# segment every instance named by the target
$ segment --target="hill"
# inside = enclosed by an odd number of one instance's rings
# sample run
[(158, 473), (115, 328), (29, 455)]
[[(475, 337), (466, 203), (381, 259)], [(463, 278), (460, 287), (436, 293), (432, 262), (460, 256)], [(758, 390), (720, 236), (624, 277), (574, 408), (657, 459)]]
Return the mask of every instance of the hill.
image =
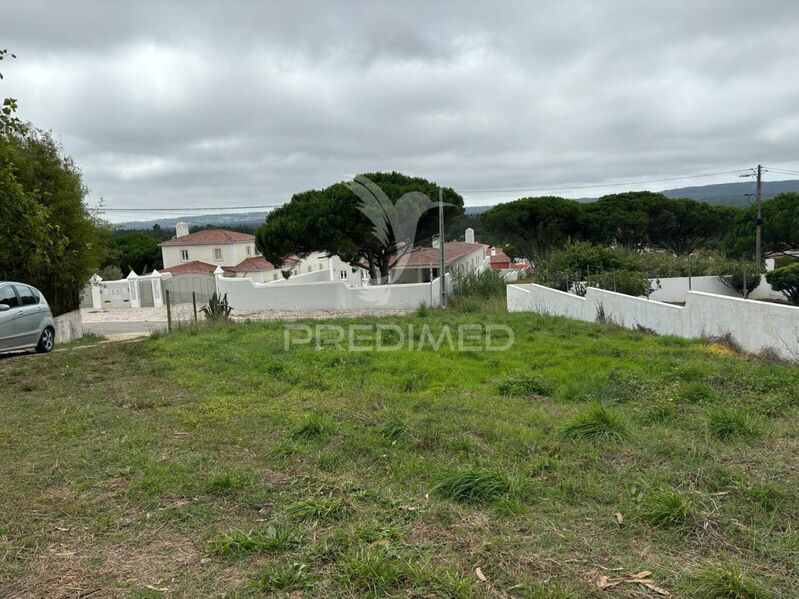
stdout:
[[(660, 192), (669, 197), (693, 199), (711, 204), (738, 207), (748, 206), (746, 194), (754, 193), (754, 184), (750, 181), (740, 182), (670, 189)], [(174, 228), (176, 222), (182, 220), (196, 226), (210, 225), (223, 226), (242, 226), (256, 228), (262, 223), (267, 212), (248, 212), (162, 218), (151, 220), (120, 223), (116, 227), (122, 229), (148, 229), (157, 224), (164, 228)], [(785, 181), (764, 181), (763, 186), (763, 199), (770, 199), (782, 193), (791, 192), (799, 193), (799, 180), (787, 180)], [(468, 215), (478, 215), (492, 207), (487, 206), (467, 206), (464, 211)], [(576, 199), (581, 202), (594, 202), (597, 197)]]

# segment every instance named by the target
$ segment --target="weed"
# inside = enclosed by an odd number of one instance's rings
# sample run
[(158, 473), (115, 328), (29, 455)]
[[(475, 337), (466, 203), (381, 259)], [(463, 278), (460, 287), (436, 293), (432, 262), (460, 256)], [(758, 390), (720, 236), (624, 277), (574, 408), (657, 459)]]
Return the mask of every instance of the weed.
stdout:
[(303, 563), (291, 562), (281, 562), (270, 566), (262, 570), (256, 580), (255, 586), (258, 590), (266, 592), (275, 591), (282, 591), (287, 592), (304, 590), (312, 587), (313, 581), (312, 577), (307, 573), (307, 565)]
[(758, 436), (761, 432), (760, 421), (757, 417), (739, 408), (718, 408), (713, 410), (708, 414), (707, 421), (707, 428), (710, 435), (721, 440), (726, 440), (736, 438), (753, 438)]
[(407, 425), (399, 418), (393, 417), (384, 423), (379, 430), (380, 435), (385, 439), (392, 441), (399, 441), (399, 440), (411, 437), (411, 432)]
[(301, 540), (301, 534), (293, 528), (283, 525), (269, 525), (265, 530), (234, 530), (222, 533), (210, 541), (210, 553), (216, 555), (227, 557), (235, 557), (267, 551), (282, 551), (298, 544)]
[(504, 381), (500, 383), (498, 388), (500, 395), (511, 397), (528, 397), (537, 395), (546, 396), (552, 393), (554, 386), (551, 380), (537, 372), (519, 371), (512, 374)]
[(318, 414), (313, 414), (292, 431), (291, 437), (296, 439), (300, 438), (307, 439), (319, 438), (328, 435), (332, 430), (333, 426), (330, 420), (325, 416)]
[(771, 599), (772, 593), (756, 579), (747, 575), (736, 565), (727, 563), (710, 565), (695, 573), (691, 578), (693, 592), (698, 599)]
[(287, 517), (293, 520), (304, 521), (326, 522), (340, 520), (347, 516), (352, 510), (342, 499), (334, 497), (325, 497), (320, 499), (312, 498), (299, 501), (288, 506), (285, 512)]
[(701, 382), (690, 382), (682, 385), (679, 390), (677, 396), (679, 400), (688, 403), (697, 403), (709, 401), (715, 398), (715, 392), (708, 386)]
[(675, 489), (659, 489), (648, 494), (644, 497), (640, 507), (641, 515), (653, 525), (661, 527), (687, 527), (692, 526), (696, 518), (696, 508), (690, 499)]
[(443, 476), (440, 482), (433, 487), (433, 491), (443, 498), (466, 503), (488, 503), (506, 497), (512, 497), (518, 495), (523, 486), (519, 480), (502, 471), (493, 471), (481, 468), (465, 468)]
[(619, 416), (613, 412), (606, 410), (600, 403), (595, 403), (561, 429), (561, 434), (568, 439), (577, 440), (606, 441), (622, 441), (629, 437), (626, 422)]
[(403, 581), (407, 579), (407, 573), (408, 565), (396, 555), (388, 550), (375, 548), (363, 549), (348, 556), (343, 560), (341, 573), (338, 579), (346, 586), (360, 592), (362, 596), (380, 596), (395, 588)]

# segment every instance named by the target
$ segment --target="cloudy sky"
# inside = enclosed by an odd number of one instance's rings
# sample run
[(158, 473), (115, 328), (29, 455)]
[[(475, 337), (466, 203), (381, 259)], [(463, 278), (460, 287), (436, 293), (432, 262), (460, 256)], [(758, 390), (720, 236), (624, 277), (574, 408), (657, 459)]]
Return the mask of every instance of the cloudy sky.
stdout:
[[(286, 202), (295, 191), (324, 186), (360, 172), (392, 169), (432, 179), (462, 191), (471, 206), (544, 193), (544, 188), (563, 188), (559, 195), (579, 197), (629, 189), (635, 186), (574, 189), (586, 185), (668, 178), (741, 169), (760, 162), (799, 171), (799, 5), (795, 0), (765, 2), (598, 0), (545, 2), (397, 1), (149, 2), (0, 0), (0, 45), (18, 54), (17, 60), (3, 62), (0, 95), (18, 97), (22, 117), (56, 133), (82, 169), (94, 203), (119, 208), (251, 206)], [(639, 186), (655, 189), (736, 180), (736, 174)], [(112, 220), (142, 218), (153, 215), (114, 214)]]

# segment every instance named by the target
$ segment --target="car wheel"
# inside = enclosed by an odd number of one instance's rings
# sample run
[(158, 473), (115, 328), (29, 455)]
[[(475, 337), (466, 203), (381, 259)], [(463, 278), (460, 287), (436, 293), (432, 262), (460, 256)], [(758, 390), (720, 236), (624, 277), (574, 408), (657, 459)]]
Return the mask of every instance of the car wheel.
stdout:
[(39, 353), (48, 353), (52, 351), (54, 347), (54, 332), (52, 328), (48, 327), (43, 331), (37, 346), (36, 347), (36, 351)]

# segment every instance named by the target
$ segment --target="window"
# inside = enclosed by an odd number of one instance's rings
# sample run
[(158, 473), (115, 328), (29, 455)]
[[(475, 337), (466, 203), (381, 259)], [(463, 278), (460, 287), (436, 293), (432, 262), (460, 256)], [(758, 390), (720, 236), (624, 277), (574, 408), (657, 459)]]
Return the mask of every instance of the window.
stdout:
[(7, 285), (0, 288), (0, 304), (4, 304), (9, 306), (13, 308), (19, 305), (19, 302), (12, 286), (11, 285)]
[(222, 259), (222, 249), (220, 248), (214, 248), (213, 253), (215, 262), (216, 261), (221, 261)]
[(342, 270), (341, 272), (340, 270), (340, 279), (345, 280), (349, 279), (348, 278), (348, 273), (346, 270)]
[(38, 303), (38, 299), (34, 295), (32, 291), (28, 286), (15, 286), (15, 287), (20, 298), (22, 305), (35, 305)]
[(181, 260), (184, 261), (184, 262), (189, 260), (189, 257), (188, 250), (182, 249), (180, 252)]
[(251, 256), (252, 254), (252, 246), (248, 246), (250, 245), (246, 246), (246, 254), (247, 256)]

